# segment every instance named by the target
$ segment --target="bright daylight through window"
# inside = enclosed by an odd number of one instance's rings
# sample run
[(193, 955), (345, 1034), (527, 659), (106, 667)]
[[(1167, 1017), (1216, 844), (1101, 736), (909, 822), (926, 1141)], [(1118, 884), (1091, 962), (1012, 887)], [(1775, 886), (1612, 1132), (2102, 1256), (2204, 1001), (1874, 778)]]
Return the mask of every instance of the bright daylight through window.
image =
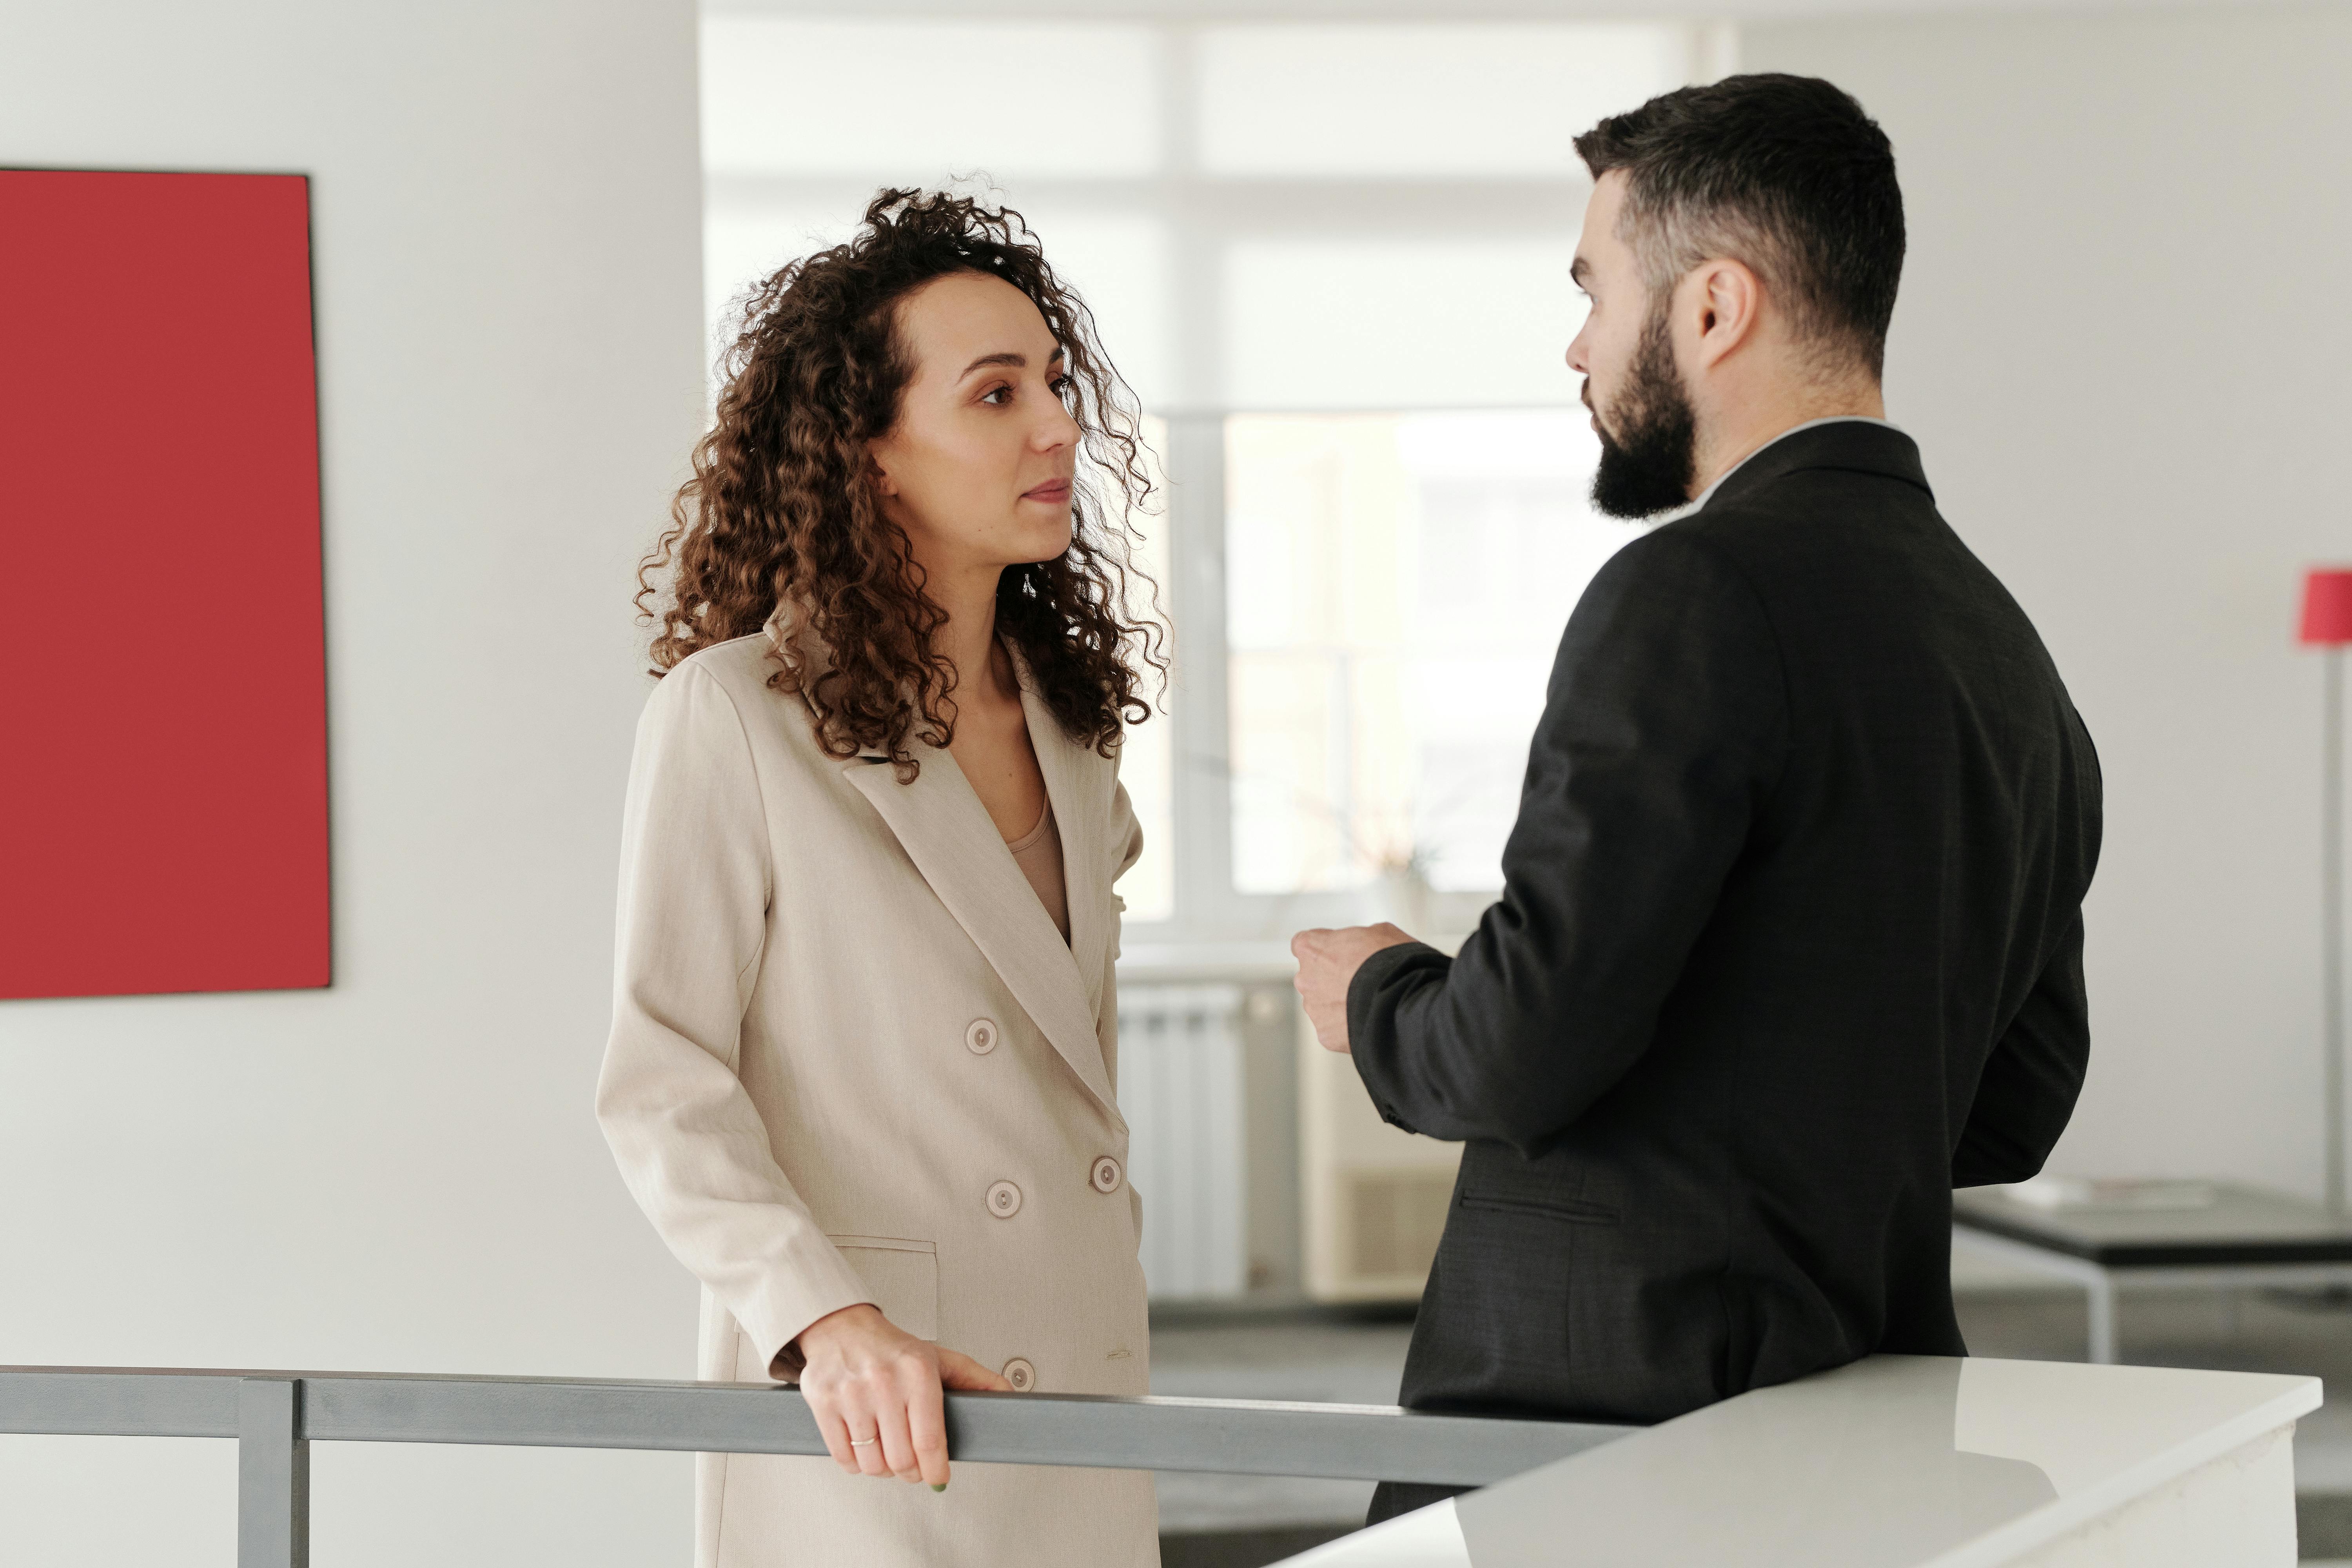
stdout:
[[(1130, 941), (1263, 939), (1316, 921), (1431, 914), (1463, 926), (1491, 894), (1559, 629), (1592, 573), (1635, 529), (1592, 515), (1583, 497), (1597, 451), (1561, 357), (1580, 319), (1567, 269), (1588, 188), (1570, 140), (1595, 120), (1700, 74), (1703, 34), (1669, 25), (1228, 25), (842, 21), (719, 12), (703, 22), (708, 296), (716, 331), (731, 299), (787, 258), (846, 236), (876, 188), (892, 183), (991, 191), (1022, 212), (1095, 310), (1107, 348), (1140, 395), (1169, 489), (1139, 563), (1159, 582), (1178, 663), (1165, 716), (1133, 731), (1122, 768), (1150, 844), (1125, 882)], [(868, 96), (874, 61), (888, 59), (896, 89), (886, 115)], [(973, 97), (972, 80), (1035, 82), (1051, 89)]]

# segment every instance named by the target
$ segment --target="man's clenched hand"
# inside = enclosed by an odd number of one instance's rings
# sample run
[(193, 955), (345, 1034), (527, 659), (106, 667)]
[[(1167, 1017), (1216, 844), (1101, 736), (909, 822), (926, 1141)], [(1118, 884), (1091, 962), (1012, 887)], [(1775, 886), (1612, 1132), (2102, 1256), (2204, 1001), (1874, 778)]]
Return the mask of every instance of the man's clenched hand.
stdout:
[(1347, 999), (1350, 984), (1360, 965), (1375, 952), (1415, 940), (1395, 925), (1383, 923), (1370, 926), (1303, 931), (1295, 936), (1290, 947), (1300, 966), (1294, 982), (1320, 1045), (1328, 1050), (1344, 1054), (1350, 1050), (1347, 1015)]

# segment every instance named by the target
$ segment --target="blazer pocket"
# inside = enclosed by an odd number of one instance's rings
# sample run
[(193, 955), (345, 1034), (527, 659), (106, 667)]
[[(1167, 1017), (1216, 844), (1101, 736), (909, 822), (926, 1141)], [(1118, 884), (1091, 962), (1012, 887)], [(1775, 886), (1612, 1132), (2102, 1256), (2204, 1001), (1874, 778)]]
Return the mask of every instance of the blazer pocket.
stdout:
[(872, 1293), (874, 1303), (892, 1324), (919, 1338), (934, 1342), (938, 1336), (938, 1296), (936, 1244), (930, 1241), (853, 1235), (835, 1235), (828, 1237)]
[(1617, 1225), (1620, 1214), (1613, 1208), (1576, 1200), (1489, 1193), (1465, 1189), (1456, 1201), (1462, 1208), (1496, 1213), (1525, 1215), (1578, 1224)]

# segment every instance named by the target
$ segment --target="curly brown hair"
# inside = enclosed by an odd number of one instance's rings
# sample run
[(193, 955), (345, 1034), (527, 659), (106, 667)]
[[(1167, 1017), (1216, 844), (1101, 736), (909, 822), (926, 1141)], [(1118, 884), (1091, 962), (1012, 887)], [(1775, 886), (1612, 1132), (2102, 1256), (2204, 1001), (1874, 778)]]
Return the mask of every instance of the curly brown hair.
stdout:
[[(1041, 695), (1070, 736), (1110, 757), (1125, 723), (1149, 718), (1139, 664), (1165, 675), (1164, 632), (1155, 620), (1129, 618), (1129, 579), (1157, 594), (1132, 564), (1133, 516), (1152, 496), (1135, 398), (1100, 348), (1090, 310), (1052, 270), (1021, 214), (949, 193), (886, 188), (876, 195), (850, 241), (789, 264), (754, 287), (740, 308), (739, 334), (723, 355), (715, 423), (692, 451), (693, 476), (676, 494), (670, 527), (638, 569), (640, 618), (659, 625), (650, 650), (656, 677), (700, 649), (760, 631), (779, 605), (788, 604), (769, 685), (803, 697), (823, 749), (845, 759), (868, 750), (887, 754), (903, 784), (919, 773), (909, 738), (944, 748), (953, 737), (955, 668), (932, 641), (948, 617), (928, 596), (906, 532), (884, 515), (866, 445), (892, 428), (914, 367), (898, 330), (898, 305), (929, 281), (964, 270), (1003, 279), (1033, 300), (1065, 353), (1070, 413), (1081, 430), (1069, 548), (1052, 561), (1006, 567), (997, 588), (997, 630), (1024, 657)], [(667, 599), (656, 616), (654, 574), (674, 564)]]

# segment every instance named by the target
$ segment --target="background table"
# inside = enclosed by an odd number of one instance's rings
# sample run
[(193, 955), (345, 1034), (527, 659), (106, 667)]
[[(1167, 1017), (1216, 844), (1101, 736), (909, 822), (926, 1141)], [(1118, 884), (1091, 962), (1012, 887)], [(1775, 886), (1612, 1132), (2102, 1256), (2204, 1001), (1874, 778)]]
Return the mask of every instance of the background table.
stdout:
[[(2263, 1287), (2352, 1286), (2352, 1224), (2315, 1203), (2265, 1190), (2223, 1183), (2114, 1184), (2116, 1199), (2044, 1205), (2022, 1201), (2003, 1188), (1969, 1189), (1955, 1194), (1955, 1243), (1985, 1256), (2081, 1285), (2089, 1296), (2089, 1360), (2110, 1364), (2117, 1359), (2116, 1295), (2121, 1289), (2246, 1289)], [(2159, 1202), (2166, 1189), (2178, 1193), (2179, 1202)]]

